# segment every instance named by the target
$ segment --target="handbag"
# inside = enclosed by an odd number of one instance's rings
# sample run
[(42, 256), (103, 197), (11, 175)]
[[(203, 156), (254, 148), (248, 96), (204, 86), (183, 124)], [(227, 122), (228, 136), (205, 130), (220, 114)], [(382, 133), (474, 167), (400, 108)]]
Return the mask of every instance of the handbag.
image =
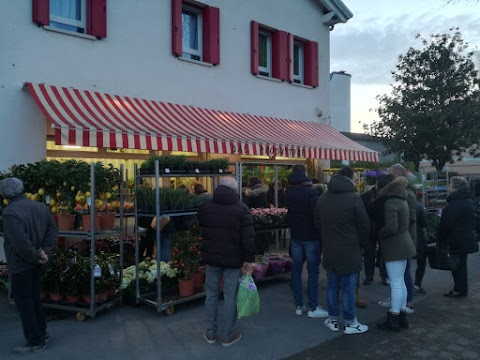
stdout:
[(433, 269), (442, 270), (452, 271), (457, 269), (459, 265), (459, 256), (454, 254), (450, 254), (448, 248), (437, 247), (433, 248), (429, 255), (428, 255), (430, 267)]

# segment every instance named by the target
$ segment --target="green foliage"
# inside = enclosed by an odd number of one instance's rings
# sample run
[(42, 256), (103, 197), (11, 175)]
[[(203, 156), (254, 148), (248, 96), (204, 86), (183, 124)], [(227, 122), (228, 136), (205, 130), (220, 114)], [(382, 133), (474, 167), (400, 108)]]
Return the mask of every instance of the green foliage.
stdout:
[(406, 54), (399, 56), (396, 70), (392, 73), (395, 83), (392, 87), (391, 94), (377, 97), (380, 103), (378, 110), (380, 120), (373, 123), (370, 129), (372, 135), (384, 137), (386, 146), (395, 153), (403, 153), (406, 160), (413, 161), (417, 167), (421, 159), (429, 159), (439, 172), (447, 162), (451, 162), (455, 159), (461, 160), (461, 153), (468, 150), (471, 155), (479, 156), (480, 123), (478, 119), (480, 115), (480, 101), (479, 78), (473, 60), (474, 52), (468, 49), (468, 44), (462, 38), (457, 29), (451, 29), (451, 33), (431, 35), (428, 40), (417, 35), (423, 48), (419, 49), (411, 47)]
[(220, 159), (212, 159), (208, 161), (209, 167), (214, 171), (218, 172), (218, 170), (227, 170), (229, 165), (229, 160), (226, 158), (222, 158)]
[[(197, 208), (206, 200), (212, 197), (208, 194), (196, 196), (182, 189), (160, 188), (160, 207), (162, 212), (167, 211), (184, 210)], [(156, 196), (155, 189), (147, 186), (142, 186), (137, 189), (136, 197), (138, 206), (141, 211), (145, 211), (151, 213), (155, 213), (156, 205)]]

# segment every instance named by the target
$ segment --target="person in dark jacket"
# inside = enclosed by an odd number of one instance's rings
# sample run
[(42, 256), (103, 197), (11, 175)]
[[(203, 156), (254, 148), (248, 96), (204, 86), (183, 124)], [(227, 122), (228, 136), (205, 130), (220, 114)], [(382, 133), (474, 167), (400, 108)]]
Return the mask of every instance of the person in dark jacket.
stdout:
[(267, 198), (269, 207), (273, 207), (284, 208), (285, 206), (284, 190), (281, 182), (279, 180), (278, 183), (278, 189), (277, 193), (278, 199), (278, 207), (275, 201), (275, 183), (271, 182), (268, 186)]
[(409, 232), (409, 207), (407, 201), (407, 194), (406, 189), (408, 185), (408, 181), (404, 176), (395, 177), (390, 174), (380, 176), (378, 182), (378, 198), (375, 204), (374, 215), (375, 223), (378, 231), (380, 246), (390, 282), (391, 294), (390, 310), (387, 314), (386, 321), (377, 325), (378, 328), (384, 330), (397, 330), (401, 327), (408, 328), (407, 313), (407, 289), (405, 283), (405, 271), (408, 259), (412, 258), (416, 253), (414, 244)]
[(415, 275), (415, 283), (414, 287), (416, 293), (421, 294), (425, 294), (426, 292), (422, 287), (422, 283), (425, 272), (427, 260), (427, 238), (426, 229), (427, 225), (426, 214), (425, 209), (423, 205), (423, 193), (419, 192), (417, 194), (418, 205), (417, 203), (417, 220), (416, 224), (417, 232), (417, 265)]
[(331, 330), (335, 332), (339, 330), (339, 292), (342, 288), (342, 299), (344, 323), (343, 334), (358, 334), (368, 331), (368, 326), (360, 324), (357, 320), (355, 313), (355, 303), (358, 275), (362, 268), (362, 249), (367, 242), (370, 234), (370, 222), (364, 205), (359, 195), (355, 191), (356, 174), (351, 167), (346, 166), (332, 177), (328, 185), (328, 191), (319, 198), (315, 210), (315, 225), (321, 232), (323, 244), (323, 266), (327, 271), (328, 283), (327, 287), (328, 317), (325, 321), (325, 325)]
[(250, 177), (248, 183), (248, 188), (245, 192), (245, 198), (244, 200), (246, 205), (250, 208), (268, 208), (268, 200), (267, 196), (268, 190), (268, 186), (263, 184), (260, 179), (261, 178), (255, 177)]
[(213, 199), (208, 200), (199, 207), (197, 219), (203, 231), (202, 252), (203, 260), (206, 265), (206, 275), (205, 288), (206, 296), (205, 305), (207, 317), (207, 329), (203, 334), (204, 339), (211, 344), (216, 343), (217, 331), (217, 311), (220, 294), (220, 283), (223, 276), (224, 282), (223, 295), (224, 299), (223, 322), (223, 346), (230, 346), (241, 339), (241, 334), (235, 327), (237, 312), (236, 303), (237, 293), (241, 272), (251, 272), (251, 264), (254, 260), (255, 250), (255, 236), (253, 218), (247, 206), (241, 202), (238, 193), (238, 185), (235, 179), (230, 177), (219, 177), (219, 186), (213, 191)]
[(439, 227), (439, 234), (438, 245), (449, 249), (450, 253), (458, 256), (459, 260), (458, 267), (452, 271), (454, 282), (454, 289), (443, 295), (449, 297), (466, 297), (468, 294), (468, 275), (467, 262), (468, 254), (478, 252), (479, 249), (475, 232), (474, 207), (470, 194), (468, 181), (464, 178), (459, 176), (455, 176), (450, 179), (449, 187), (450, 194), (447, 199), (447, 207), (443, 209)]
[(52, 251), (56, 244), (58, 236), (54, 220), (45, 204), (27, 199), (23, 193), (23, 182), (17, 178), (8, 178), (0, 181), (0, 193), (10, 202), (3, 212), (4, 246), (11, 279), (12, 293), (22, 322), (24, 335), (27, 342), (26, 346), (18, 346), (13, 349), (18, 353), (38, 352), (45, 350), (48, 339), (45, 320), (40, 299), (40, 289), (41, 266), (47, 263)]
[(364, 251), (364, 262), (365, 276), (364, 285), (368, 285), (373, 281), (376, 265), (378, 266), (381, 278), (382, 284), (389, 285), (385, 267), (379, 250), (377, 254), (378, 234), (375, 228), (373, 214), (373, 205), (377, 197), (377, 184), (373, 188), (366, 192), (360, 195), (369, 216), (370, 222), (370, 236)]
[(324, 317), (328, 316), (328, 312), (318, 305), (318, 286), (319, 268), (321, 248), (321, 240), (319, 231), (315, 228), (314, 221), (314, 212), (316, 203), (319, 196), (318, 192), (314, 189), (311, 182), (306, 175), (306, 169), (304, 165), (298, 164), (293, 167), (292, 172), (288, 177), (288, 185), (285, 192), (285, 200), (288, 211), (287, 216), (287, 220), (291, 233), (291, 252), (293, 264), (292, 267), (292, 290), (296, 308), (296, 314), (302, 316), (304, 311), (304, 306), (302, 286), (302, 274), (305, 258), (307, 262), (308, 278), (308, 288), (309, 306), (307, 315), (312, 318), (317, 317)]

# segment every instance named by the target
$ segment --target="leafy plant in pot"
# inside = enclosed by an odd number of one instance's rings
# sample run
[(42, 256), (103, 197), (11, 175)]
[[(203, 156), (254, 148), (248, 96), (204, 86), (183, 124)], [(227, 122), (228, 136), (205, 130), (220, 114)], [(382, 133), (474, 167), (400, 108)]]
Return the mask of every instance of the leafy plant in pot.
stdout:
[(222, 158), (218, 159), (212, 159), (207, 162), (212, 173), (224, 173), (228, 172), (229, 162), (230, 161), (226, 158)]

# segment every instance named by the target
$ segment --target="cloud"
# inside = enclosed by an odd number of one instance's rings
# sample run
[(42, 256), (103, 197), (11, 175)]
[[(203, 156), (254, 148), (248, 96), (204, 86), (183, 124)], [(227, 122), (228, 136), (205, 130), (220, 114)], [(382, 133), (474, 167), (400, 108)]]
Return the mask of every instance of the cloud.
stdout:
[[(383, 17), (368, 15), (362, 18), (360, 13), (356, 19), (354, 11), (354, 18), (346, 24), (339, 26), (332, 32), (331, 41), (331, 71), (345, 70), (352, 75), (352, 83), (365, 84), (380, 84), (384, 85), (393, 82), (391, 73), (394, 69), (399, 55), (407, 52), (409, 47), (422, 48), (421, 44), (414, 37), (418, 33), (427, 38), (431, 34), (448, 32), (450, 28), (458, 26), (465, 40), (470, 43), (472, 51), (476, 45), (480, 45), (480, 27), (478, 27), (478, 18), (472, 11), (455, 14), (450, 14), (443, 8), (443, 13), (436, 15), (431, 11), (414, 12)], [(480, 5), (474, 9), (480, 11)]]

